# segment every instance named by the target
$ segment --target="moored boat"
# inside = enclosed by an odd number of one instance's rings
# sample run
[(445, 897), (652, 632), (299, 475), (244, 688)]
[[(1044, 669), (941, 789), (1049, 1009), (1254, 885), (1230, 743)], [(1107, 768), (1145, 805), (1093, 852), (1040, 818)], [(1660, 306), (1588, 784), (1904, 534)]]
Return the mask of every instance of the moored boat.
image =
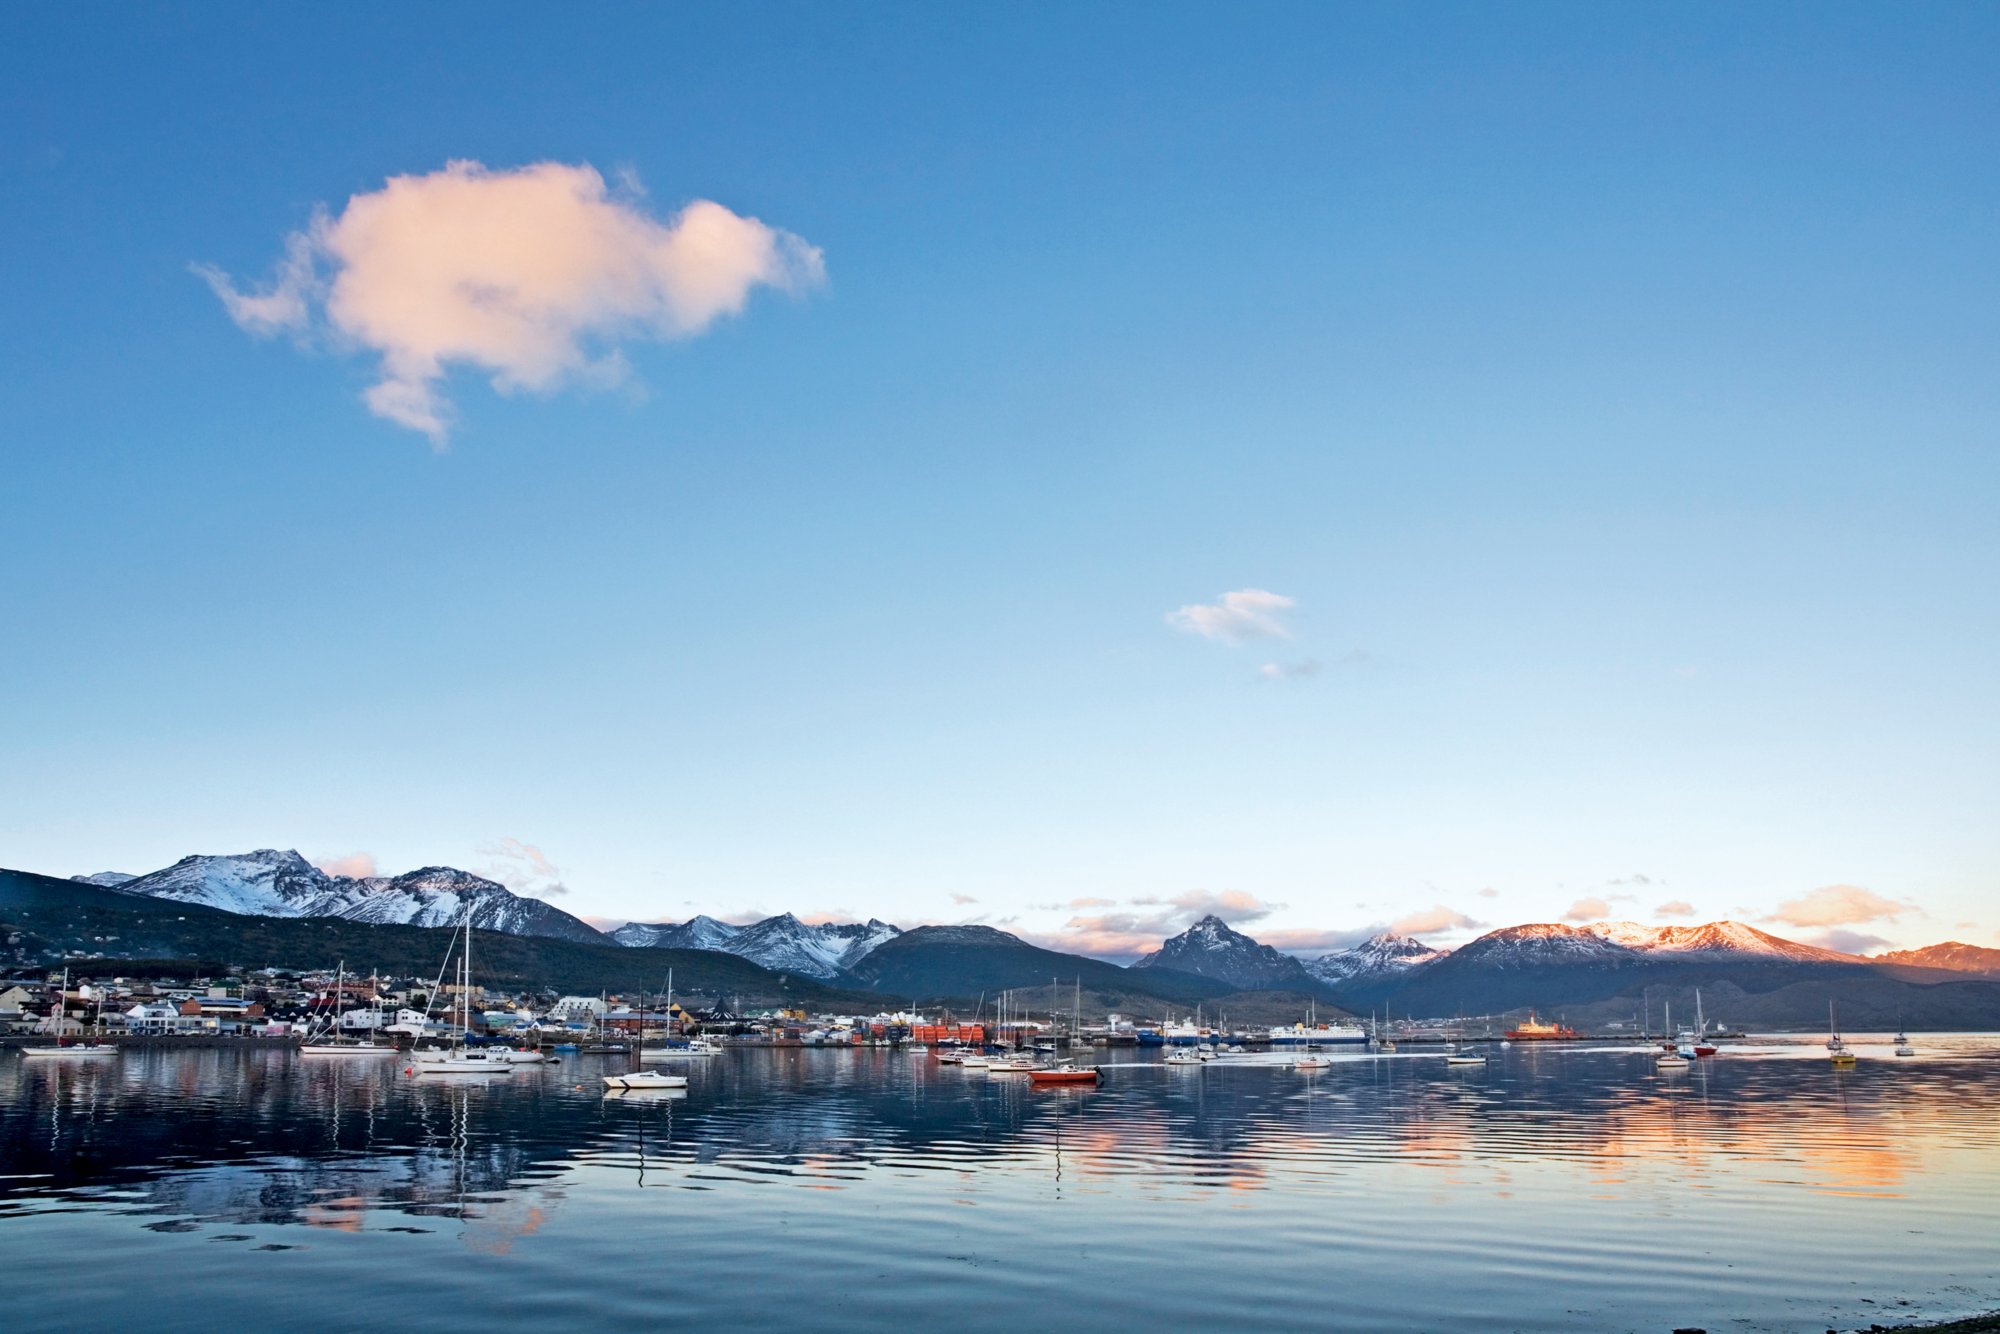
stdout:
[(1097, 1084), (1101, 1079), (1101, 1073), (1096, 1067), (1078, 1066), (1071, 1062), (1052, 1067), (1030, 1070), (1027, 1075), (1032, 1084)]
[(602, 1076), (602, 1081), (608, 1088), (624, 1090), (665, 1089), (682, 1089), (688, 1086), (688, 1076), (649, 1070), (637, 1070), (628, 1072)]
[(1505, 1035), (1509, 1041), (1545, 1041), (1574, 1040), (1580, 1036), (1577, 1031), (1559, 1022), (1540, 1021), (1532, 1009), (1529, 1018), (1507, 1031)]

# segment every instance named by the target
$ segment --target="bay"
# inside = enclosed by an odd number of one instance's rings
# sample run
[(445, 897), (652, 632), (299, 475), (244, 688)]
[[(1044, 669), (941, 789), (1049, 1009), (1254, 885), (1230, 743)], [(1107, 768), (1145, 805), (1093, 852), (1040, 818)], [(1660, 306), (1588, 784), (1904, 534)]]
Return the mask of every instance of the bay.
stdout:
[(1754, 1038), (1680, 1073), (1661, 1072), (1636, 1048), (1515, 1044), (1483, 1067), (1447, 1067), (1436, 1050), (1336, 1057), (1325, 1071), (1295, 1071), (1283, 1056), (1237, 1056), (1182, 1070), (1132, 1050), (1098, 1052), (1106, 1077), (1098, 1089), (1040, 1089), (891, 1050), (740, 1049), (689, 1065), (686, 1094), (603, 1094), (599, 1077), (623, 1058), (578, 1057), (490, 1082), (413, 1079), (399, 1061), (311, 1061), (277, 1049), (136, 1050), (90, 1064), (0, 1058), (0, 1263), (13, 1327), (507, 1330), (631, 1326), (843, 1330), (948, 1326), (959, 1329), (1726, 1330), (1823, 1331), (2000, 1307), (2000, 1037), (1923, 1034), (1919, 1058), (1894, 1059), (1884, 1038), (1859, 1038), (1857, 1067), (1837, 1072), (1807, 1039)]

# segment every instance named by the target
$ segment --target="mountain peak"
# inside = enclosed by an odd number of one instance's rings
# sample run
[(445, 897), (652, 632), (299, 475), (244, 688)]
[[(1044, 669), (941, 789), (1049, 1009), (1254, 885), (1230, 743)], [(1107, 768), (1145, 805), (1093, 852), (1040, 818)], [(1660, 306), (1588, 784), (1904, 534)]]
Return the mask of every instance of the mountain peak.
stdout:
[(1397, 976), (1445, 957), (1451, 951), (1432, 947), (1412, 937), (1392, 931), (1381, 931), (1357, 945), (1323, 955), (1306, 963), (1305, 967), (1315, 978), (1331, 984), (1348, 983)]
[(1229, 927), (1220, 917), (1209, 913), (1177, 935), (1163, 941), (1161, 948), (1134, 961), (1133, 968), (1162, 968), (1214, 978), (1245, 989), (1310, 988), (1314, 980), (1298, 960)]

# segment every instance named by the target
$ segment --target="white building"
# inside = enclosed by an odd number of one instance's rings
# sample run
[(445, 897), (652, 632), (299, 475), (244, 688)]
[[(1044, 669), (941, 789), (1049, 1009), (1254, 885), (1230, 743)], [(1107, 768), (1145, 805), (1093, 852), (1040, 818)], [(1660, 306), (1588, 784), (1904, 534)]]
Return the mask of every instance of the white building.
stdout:
[(151, 1035), (215, 1033), (219, 1027), (219, 1021), (216, 1017), (204, 1015), (183, 1015), (177, 1006), (162, 1002), (136, 1004), (122, 1013), (128, 1033)]
[(551, 1008), (547, 1017), (558, 1022), (591, 1022), (607, 1013), (609, 1008), (602, 998), (585, 996), (566, 996), (557, 1001)]

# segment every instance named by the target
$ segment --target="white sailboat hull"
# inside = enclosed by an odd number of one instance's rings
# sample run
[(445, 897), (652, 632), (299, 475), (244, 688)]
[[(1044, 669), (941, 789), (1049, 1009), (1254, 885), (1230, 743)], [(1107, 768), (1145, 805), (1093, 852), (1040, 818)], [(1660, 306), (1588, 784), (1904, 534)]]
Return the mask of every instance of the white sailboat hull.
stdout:
[(609, 1088), (628, 1090), (653, 1089), (671, 1089), (686, 1088), (689, 1082), (687, 1076), (666, 1074), (654, 1071), (638, 1071), (602, 1076), (603, 1083)]
[(115, 1055), (119, 1049), (113, 1044), (83, 1044), (66, 1047), (31, 1047), (22, 1049), (22, 1055), (26, 1058), (79, 1058)]

